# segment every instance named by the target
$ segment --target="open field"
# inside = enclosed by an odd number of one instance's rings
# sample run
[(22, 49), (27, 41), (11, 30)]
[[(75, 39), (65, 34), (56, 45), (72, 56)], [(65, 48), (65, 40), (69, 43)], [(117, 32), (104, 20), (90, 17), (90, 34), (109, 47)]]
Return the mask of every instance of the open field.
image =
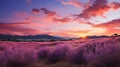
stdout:
[(89, 39), (85, 39), (69, 41), (65, 41), (47, 42), (19, 42), (1, 41), (0, 44), (0, 66), (3, 67), (120, 67), (120, 37), (113, 37), (109, 38), (103, 38)]

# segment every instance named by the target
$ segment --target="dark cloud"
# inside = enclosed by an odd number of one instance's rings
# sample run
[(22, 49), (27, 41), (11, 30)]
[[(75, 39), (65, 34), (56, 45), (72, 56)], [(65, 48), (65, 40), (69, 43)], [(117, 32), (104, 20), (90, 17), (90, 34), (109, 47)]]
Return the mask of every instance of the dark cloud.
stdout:
[(32, 10), (33, 15), (34, 14), (37, 14), (41, 11), (39, 9), (35, 8), (33, 9)]
[(49, 16), (55, 16), (56, 14), (56, 12), (51, 11), (46, 8), (41, 8), (40, 10), (42, 11)]
[(47, 8), (43, 8), (39, 9), (37, 8), (33, 8), (32, 11), (33, 14), (36, 14), (40, 13), (40, 12), (45, 14), (50, 17), (52, 16), (56, 16), (58, 14), (56, 12), (48, 10)]

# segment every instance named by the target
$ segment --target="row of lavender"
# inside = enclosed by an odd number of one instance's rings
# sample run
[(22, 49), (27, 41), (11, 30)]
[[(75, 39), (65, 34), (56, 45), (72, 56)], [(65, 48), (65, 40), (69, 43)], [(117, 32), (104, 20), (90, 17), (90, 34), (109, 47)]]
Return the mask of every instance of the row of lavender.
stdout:
[(3, 67), (25, 67), (30, 64), (38, 61), (39, 60), (43, 59), (47, 60), (47, 63), (56, 63), (60, 61), (66, 61), (77, 64), (84, 64), (91, 67), (115, 67), (119, 66), (120, 62), (120, 38), (111, 38), (107, 39), (103, 38), (105, 39), (92, 40), (88, 42), (82, 43), (77, 43), (77, 46), (71, 45), (75, 43), (73, 42), (72, 44), (68, 43), (57, 43), (57, 46), (56, 43), (45, 43), (45, 46), (37, 45), (34, 44), (34, 46), (32, 45), (28, 45), (30, 44), (29, 42), (27, 46), (26, 43), (22, 43), (22, 45), (18, 45), (18, 44), (14, 42), (10, 43), (6, 42), (7, 43), (0, 42), (0, 65)]

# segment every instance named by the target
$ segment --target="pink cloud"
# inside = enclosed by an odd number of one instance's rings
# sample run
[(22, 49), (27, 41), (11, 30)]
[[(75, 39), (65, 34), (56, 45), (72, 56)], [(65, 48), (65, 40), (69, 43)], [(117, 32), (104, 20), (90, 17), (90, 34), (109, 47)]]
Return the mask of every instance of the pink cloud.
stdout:
[(88, 19), (91, 17), (102, 16), (104, 16), (104, 13), (108, 11), (110, 8), (107, 4), (107, 0), (95, 0), (92, 5), (93, 6), (88, 7), (88, 8), (83, 10), (83, 12), (77, 15), (77, 16), (81, 18)]
[(78, 14), (77, 16), (76, 14), (77, 18), (80, 18), (87, 19), (87, 20), (91, 18), (91, 17), (95, 17), (100, 16), (106, 18), (105, 13), (106, 13), (110, 10), (112, 9), (117, 10), (119, 7), (120, 9), (120, 3), (114, 2), (110, 3), (106, 0), (90, 0), (92, 1), (91, 6), (87, 7), (89, 8), (83, 9), (82, 13)]
[(5, 34), (18, 35), (34, 35), (42, 32), (38, 30), (25, 27), (22, 26), (24, 26), (24, 22), (22, 23), (1, 23), (0, 26), (0, 30), (1, 28), (0, 34)]
[(67, 23), (71, 21), (71, 19), (69, 18), (64, 18), (58, 19), (60, 18), (54, 18), (53, 22), (54, 21), (56, 22)]
[(109, 4), (111, 5), (110, 6), (115, 10), (120, 8), (120, 3), (114, 2)]
[(41, 8), (40, 10), (44, 12), (45, 15), (46, 13), (49, 17), (57, 15), (56, 12), (51, 11), (46, 8)]
[(107, 31), (105, 33), (106, 35), (111, 34), (117, 33), (120, 34), (120, 28), (117, 27), (120, 27), (120, 19), (116, 19), (114, 20), (113, 20), (109, 22), (100, 24), (94, 25), (94, 27), (97, 27), (106, 28)]
[(61, 0), (62, 4), (65, 5), (72, 5), (78, 8), (81, 7), (88, 7), (90, 4), (90, 2), (86, 3), (79, 2), (78, 0), (70, 0), (67, 2), (66, 2), (63, 0)]
[(98, 24), (93, 27), (102, 27), (111, 29), (115, 27), (120, 27), (120, 19), (116, 19), (109, 22), (100, 24)]

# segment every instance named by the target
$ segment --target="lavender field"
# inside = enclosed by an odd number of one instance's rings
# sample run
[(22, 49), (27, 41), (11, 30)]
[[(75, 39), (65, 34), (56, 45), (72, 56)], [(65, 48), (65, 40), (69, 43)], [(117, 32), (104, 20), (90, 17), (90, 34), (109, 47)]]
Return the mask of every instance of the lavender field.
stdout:
[(110, 37), (112, 38), (107, 38), (89, 39), (76, 40), (70, 41), (65, 41), (47, 42), (17, 42), (1, 41), (0, 44), (0, 66), (3, 67), (119, 67), (120, 65), (120, 37)]

